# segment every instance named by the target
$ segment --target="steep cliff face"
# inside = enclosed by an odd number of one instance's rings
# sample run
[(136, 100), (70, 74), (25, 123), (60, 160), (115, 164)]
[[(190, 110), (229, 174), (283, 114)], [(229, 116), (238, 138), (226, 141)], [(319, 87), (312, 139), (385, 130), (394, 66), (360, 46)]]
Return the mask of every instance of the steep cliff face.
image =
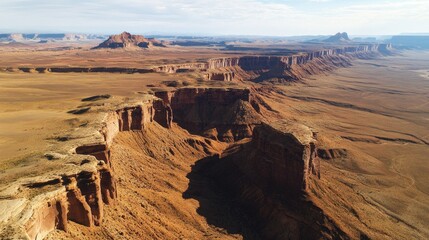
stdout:
[[(351, 58), (355, 57), (362, 58), (368, 57), (375, 53), (387, 53), (392, 46), (389, 44), (374, 44), (372, 45), (364, 45), (352, 46), (334, 49), (327, 49), (318, 51), (310, 52), (287, 56), (249, 56), (221, 58), (216, 58), (208, 60), (208, 79), (213, 80), (220, 80), (221, 73), (228, 74), (233, 71), (232, 78), (222, 78), (228, 81), (235, 80), (244, 80), (261, 81), (272, 78), (282, 78), (286, 80), (298, 80), (307, 75), (322, 73), (340, 67), (349, 66)], [(216, 74), (212, 74), (209, 72), (216, 72)]]
[(321, 210), (306, 199), (310, 183), (309, 178), (319, 179), (320, 175), (319, 161), (316, 150), (317, 140), (314, 133), (308, 127), (295, 123), (283, 121), (269, 125), (265, 124), (255, 127), (252, 140), (235, 144), (223, 152), (221, 156), (217, 156), (198, 162), (195, 167), (199, 173), (209, 176), (237, 202), (239, 206), (243, 207), (259, 230), (263, 239), (342, 239), (347, 237)]
[(164, 100), (165, 105), (171, 107), (173, 121), (177, 123), (182, 127), (195, 134), (199, 134), (217, 140), (230, 142), (245, 138), (250, 137), (254, 126), (260, 124), (263, 120), (263, 116), (258, 113), (254, 106), (258, 105), (253, 99), (250, 89), (241, 89), (201, 88), (183, 88), (172, 92), (157, 92), (156, 96)]
[(259, 180), (257, 181), (261, 187), (269, 192), (286, 196), (298, 196), (303, 194), (308, 188), (308, 177), (312, 174), (320, 177), (320, 165), (316, 150), (316, 141), (314, 137), (314, 133), (306, 126), (285, 122), (280, 122), (269, 125), (264, 124), (255, 128), (252, 143), (252, 147), (256, 153), (249, 154), (253, 157), (245, 163), (250, 176), (258, 176)]
[(23, 179), (12, 184), (1, 192), (2, 199), (0, 203), (2, 210), (2, 216), (0, 223), (0, 237), (3, 239), (42, 239), (50, 232), (55, 229), (68, 230), (68, 221), (72, 221), (89, 227), (101, 225), (103, 218), (103, 206), (112, 202), (116, 197), (116, 190), (115, 183), (112, 177), (111, 170), (104, 162), (90, 156), (75, 155), (69, 157), (68, 161), (77, 164), (73, 166), (69, 165), (64, 167), (61, 171), (56, 174), (52, 173), (46, 176)]
[(220, 81), (233, 81), (235, 75), (236, 74), (232, 71), (228, 72), (213, 72), (207, 73), (207, 79), (211, 80)]
[(255, 186), (269, 195), (276, 195), (284, 199), (298, 198), (306, 194), (308, 188), (310, 176), (320, 177), (320, 164), (316, 149), (317, 140), (314, 133), (306, 126), (286, 121), (260, 125), (254, 128), (253, 137), (250, 142), (239, 145), (233, 146), (230, 151), (226, 150), (222, 157), (225, 163), (232, 164), (245, 176), (250, 179)]
[(94, 126), (99, 129), (95, 132), (84, 128), (74, 133), (80, 141), (89, 142), (85, 144), (71, 143), (65, 147), (69, 155), (64, 157), (64, 166), (59, 169), (44, 176), (19, 180), (0, 192), (0, 207), (1, 211), (0, 224), (0, 239), (42, 239), (50, 232), (55, 229), (67, 230), (68, 221), (72, 221), (88, 227), (99, 226), (103, 220), (103, 209), (105, 204), (112, 204), (117, 197), (117, 190), (115, 177), (111, 161), (111, 148), (113, 140), (118, 133), (124, 131), (142, 131), (159, 118), (159, 124), (169, 127), (168, 118), (161, 117), (168, 115), (162, 101), (154, 99), (140, 105), (120, 108), (114, 111), (107, 112)]
[(351, 54), (367, 52), (376, 52), (391, 48), (391, 44), (373, 44), (371, 45), (366, 45), (352, 46), (334, 49), (328, 49), (294, 55), (286, 56), (250, 56), (238, 57), (218, 58), (210, 59), (208, 62), (208, 69), (215, 69), (228, 67), (239, 66), (244, 69), (253, 70), (263, 69), (277, 67), (290, 67), (297, 64), (304, 64), (316, 58), (317, 58), (342, 54)]

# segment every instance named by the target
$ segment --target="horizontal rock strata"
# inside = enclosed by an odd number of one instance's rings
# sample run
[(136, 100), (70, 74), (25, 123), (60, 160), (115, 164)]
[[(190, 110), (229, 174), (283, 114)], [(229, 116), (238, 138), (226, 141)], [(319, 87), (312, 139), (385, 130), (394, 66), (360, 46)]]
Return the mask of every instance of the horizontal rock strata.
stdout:
[(229, 142), (251, 137), (254, 126), (259, 124), (263, 121), (263, 117), (256, 111), (253, 105), (257, 105), (253, 99), (250, 89), (235, 89), (231, 88), (227, 89), (217, 88), (183, 88), (173, 91), (158, 92), (154, 94), (163, 100), (166, 106), (171, 107), (172, 116), (172, 120), (177, 123), (183, 128), (195, 134), (199, 134), (217, 140)]
[(64, 166), (57, 170), (38, 177), (22, 179), (10, 184), (5, 188), (0, 190), (0, 239), (43, 239), (51, 230), (60, 229), (67, 231), (67, 222), (72, 221), (89, 227), (98, 226), (103, 222), (103, 208), (105, 204), (112, 204), (117, 197), (115, 179), (110, 160), (110, 150), (114, 137), (118, 132), (127, 131), (143, 130), (156, 119), (160, 119), (160, 124), (167, 126), (167, 120), (159, 116), (166, 116), (162, 100), (152, 99), (143, 104), (132, 106), (122, 107), (118, 109), (102, 113), (90, 129), (83, 128), (74, 133), (79, 140), (70, 143), (66, 146), (58, 146), (58, 150), (64, 148), (69, 154), (64, 157)]
[(0, 71), (8, 71), (10, 72), (19, 71), (31, 73), (83, 73), (87, 72), (102, 73), (151, 73), (155, 72), (168, 73), (175, 73), (199, 71), (204, 73), (206, 79), (218, 81), (249, 80), (257, 82), (272, 78), (280, 78), (288, 80), (298, 80), (308, 75), (322, 73), (326, 71), (330, 71), (338, 67), (343, 67), (350, 66), (350, 61), (352, 57), (365, 58), (377, 53), (388, 53), (392, 46), (389, 44), (371, 44), (363, 45), (351, 46), (333, 49), (328, 49), (285, 56), (245, 56), (233, 57), (213, 58), (203, 62), (172, 64), (156, 66), (149, 68), (132, 68), (110, 67), (38, 67), (0, 68)]

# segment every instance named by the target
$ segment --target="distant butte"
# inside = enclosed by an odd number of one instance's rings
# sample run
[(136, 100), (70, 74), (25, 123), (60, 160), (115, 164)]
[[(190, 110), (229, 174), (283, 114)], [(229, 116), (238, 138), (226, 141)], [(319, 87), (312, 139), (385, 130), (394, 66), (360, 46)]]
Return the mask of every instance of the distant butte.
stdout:
[(351, 42), (351, 40), (349, 38), (347, 33), (346, 32), (340, 33), (339, 31), (338, 33), (332, 36), (325, 40), (323, 41), (325, 42), (336, 43), (347, 42)]
[(140, 35), (133, 35), (127, 32), (124, 32), (118, 35), (112, 35), (105, 41), (96, 47), (92, 48), (94, 49), (111, 48), (109, 49), (124, 48), (146, 48), (144, 49), (155, 47), (165, 47), (165, 46), (162, 42), (155, 39), (145, 38), (144, 36)]

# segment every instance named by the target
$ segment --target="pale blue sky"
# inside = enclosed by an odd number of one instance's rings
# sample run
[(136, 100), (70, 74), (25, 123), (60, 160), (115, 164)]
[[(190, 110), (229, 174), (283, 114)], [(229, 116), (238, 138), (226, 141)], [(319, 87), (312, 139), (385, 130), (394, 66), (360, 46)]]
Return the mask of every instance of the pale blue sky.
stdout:
[(188, 34), (230, 35), (260, 35), (281, 36), (331, 34), (344, 30), (353, 35), (388, 35), (406, 32), (410, 33), (429, 32), (429, 0), (315, 0), (157, 0), (7, 0), (0, 0), (0, 32), (68, 32), (91, 33), (117, 33), (125, 30), (135, 33)]

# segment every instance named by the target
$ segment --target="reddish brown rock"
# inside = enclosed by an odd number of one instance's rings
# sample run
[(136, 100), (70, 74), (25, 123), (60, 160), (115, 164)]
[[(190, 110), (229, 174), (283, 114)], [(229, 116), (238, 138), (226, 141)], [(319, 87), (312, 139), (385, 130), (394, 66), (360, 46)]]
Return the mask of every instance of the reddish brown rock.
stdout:
[(222, 141), (230, 142), (250, 137), (254, 126), (262, 123), (264, 117), (258, 113), (252, 105), (252, 97), (250, 89), (235, 89), (231, 88), (227, 89), (217, 88), (184, 88), (169, 92), (157, 92), (156, 96), (162, 99), (166, 105), (171, 107), (174, 122), (178, 123), (181, 127), (186, 129), (192, 133), (202, 135)]
[[(265, 124), (255, 127), (252, 140), (248, 142), (242, 142), (231, 146), (219, 156), (202, 160), (196, 164), (195, 169), (202, 175), (211, 177), (228, 194), (229, 198), (245, 209), (250, 218), (258, 228), (263, 239), (343, 239), (348, 237), (322, 211), (306, 199), (310, 183), (309, 178), (319, 179), (320, 175), (319, 160), (316, 152), (317, 140), (311, 129), (303, 125), (291, 122), (282, 121), (270, 125)], [(199, 203), (204, 207), (204, 200)], [(192, 193), (192, 188), (188, 189)]]
[[(234, 80), (250, 80), (258, 82), (273, 78), (283, 79), (288, 81), (295, 80), (299, 80), (308, 75), (317, 74), (332, 70), (339, 67), (346, 67), (351, 65), (350, 60), (352, 57), (365, 58), (372, 56), (373, 54), (386, 53), (391, 48), (391, 44), (369, 44), (365, 45), (356, 45), (339, 48), (326, 49), (317, 51), (301, 53), (287, 56), (251, 56), (235, 57), (215, 58), (208, 60), (208, 70), (214, 72), (208, 74), (208, 78), (214, 80), (223, 80), (227, 81)], [(221, 74), (225, 74), (229, 77), (225, 77)], [(227, 74), (233, 73), (232, 76)]]
[(127, 32), (124, 32), (118, 35), (113, 35), (111, 36), (105, 41), (93, 49), (110, 48), (128, 48), (132, 47), (141, 48), (162, 47), (166, 46), (161, 42), (157, 40), (153, 39), (148, 39), (141, 35), (133, 35)]
[(143, 104), (131, 104), (114, 109), (100, 109), (101, 114), (94, 116), (94, 123), (87, 128), (83, 127), (74, 132), (76, 141), (66, 142), (64, 146), (57, 146), (57, 150), (64, 148), (65, 151), (57, 161), (64, 161), (62, 168), (49, 172), (42, 176), (17, 180), (9, 185), (9, 187), (0, 191), (0, 238), (23, 239), (42, 239), (50, 232), (56, 229), (67, 230), (67, 221), (72, 221), (88, 227), (99, 226), (103, 221), (103, 209), (105, 204), (112, 204), (117, 197), (117, 191), (114, 173), (111, 167), (110, 148), (117, 133), (123, 131), (140, 131), (157, 121), (165, 127), (170, 127), (169, 116), (170, 111), (165, 106), (162, 100), (150, 98)]
[(212, 72), (207, 74), (207, 78), (208, 80), (223, 81), (233, 81), (235, 73), (231, 71), (232, 72)]

